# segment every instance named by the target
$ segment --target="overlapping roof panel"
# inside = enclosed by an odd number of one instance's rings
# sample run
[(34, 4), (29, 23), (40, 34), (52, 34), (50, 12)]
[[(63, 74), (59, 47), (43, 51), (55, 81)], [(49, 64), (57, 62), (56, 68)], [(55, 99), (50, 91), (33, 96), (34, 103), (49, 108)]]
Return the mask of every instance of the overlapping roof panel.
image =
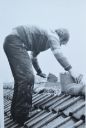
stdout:
[[(70, 95), (62, 94), (60, 96), (52, 94), (46, 93), (43, 93), (39, 94), (33, 94), (33, 106), (31, 116), (27, 121), (22, 128), (26, 127), (27, 128), (85, 128), (85, 104), (86, 104), (85, 100), (83, 96), (77, 96), (75, 97)], [(5, 124), (5, 128), (21, 128), (15, 121), (14, 123), (10, 116), (10, 109), (12, 97), (13, 91), (12, 89), (4, 89), (4, 114)]]

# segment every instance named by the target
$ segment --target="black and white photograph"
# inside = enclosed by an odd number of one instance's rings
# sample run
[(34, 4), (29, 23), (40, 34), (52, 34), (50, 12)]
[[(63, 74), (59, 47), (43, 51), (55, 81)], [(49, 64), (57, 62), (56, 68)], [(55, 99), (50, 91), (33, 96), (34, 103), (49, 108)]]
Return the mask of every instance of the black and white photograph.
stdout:
[(13, 0), (0, 0), (0, 128), (86, 128), (85, 116), (86, 118), (86, 103), (85, 99), (86, 93), (86, 61), (85, 57), (86, 53), (86, 14), (85, 16), (86, 8), (86, 0)]

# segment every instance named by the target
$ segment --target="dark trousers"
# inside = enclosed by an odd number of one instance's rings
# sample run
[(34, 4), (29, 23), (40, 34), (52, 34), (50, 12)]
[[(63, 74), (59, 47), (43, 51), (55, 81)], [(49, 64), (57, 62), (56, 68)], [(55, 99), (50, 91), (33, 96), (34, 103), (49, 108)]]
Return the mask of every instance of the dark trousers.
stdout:
[(4, 50), (7, 56), (11, 69), (14, 79), (14, 91), (11, 107), (11, 112), (12, 118), (19, 122), (20, 123), (25, 121), (27, 117), (32, 106), (32, 91), (34, 83), (34, 77), (32, 68), (32, 64), (29, 56), (25, 46), (24, 42), (23, 42), (15, 35), (10, 35), (6, 37), (4, 44)]

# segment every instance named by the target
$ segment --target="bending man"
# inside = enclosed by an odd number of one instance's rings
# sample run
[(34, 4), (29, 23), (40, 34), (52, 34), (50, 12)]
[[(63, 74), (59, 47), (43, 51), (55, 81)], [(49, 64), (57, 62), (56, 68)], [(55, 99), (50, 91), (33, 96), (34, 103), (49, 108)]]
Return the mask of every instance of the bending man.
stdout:
[[(4, 45), (4, 50), (7, 56), (12, 72), (14, 79), (15, 84), (14, 87), (14, 92), (11, 107), (11, 113), (13, 120), (17, 121), (19, 124), (23, 124), (27, 119), (32, 106), (32, 91), (34, 83), (34, 74), (32, 68), (32, 63), (38, 75), (42, 77), (46, 77), (46, 76), (42, 71), (38, 63), (37, 58), (38, 54), (50, 48), (56, 59), (64, 69), (64, 70), (68, 71), (75, 80), (77, 79), (73, 74), (72, 67), (69, 63), (66, 58), (62, 53), (61, 50), (61, 46), (67, 44), (67, 43), (69, 39), (69, 34), (67, 30), (65, 29), (57, 29), (53, 31), (48, 32), (44, 30), (38, 28), (34, 26), (31, 27), (27, 26), (19, 26), (15, 28), (14, 28), (11, 34), (10, 34), (5, 38)], [(29, 56), (28, 51), (31, 51), (31, 59)]]

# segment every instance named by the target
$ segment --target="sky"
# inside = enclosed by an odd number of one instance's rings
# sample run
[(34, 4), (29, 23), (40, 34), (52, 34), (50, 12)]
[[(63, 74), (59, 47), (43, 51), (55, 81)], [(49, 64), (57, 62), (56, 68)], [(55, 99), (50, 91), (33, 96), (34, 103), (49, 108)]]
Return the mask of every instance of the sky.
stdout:
[[(0, 0), (0, 83), (13, 81), (13, 77), (10, 69), (8, 61), (5, 54), (3, 50), (3, 43), (6, 36), (11, 32), (12, 28), (17, 26), (20, 25), (35, 25), (42, 28), (47, 30), (50, 29), (61, 28), (65, 28), (69, 30), (70, 35), (70, 39), (67, 45), (63, 47), (62, 48), (63, 53), (67, 58), (69, 62), (72, 66), (75, 72), (80, 73), (84, 75), (84, 80), (86, 80), (86, 61), (85, 57), (86, 53), (86, 35), (85, 37), (86, 29), (86, 13), (85, 15), (86, 9), (86, 0), (13, 0)], [(54, 74), (58, 76), (60, 72), (64, 72), (64, 70), (57, 61), (51, 51), (52, 50), (49, 50), (42, 53), (38, 56), (38, 60), (41, 68), (42, 68), (42, 71), (48, 75), (49, 72)]]

